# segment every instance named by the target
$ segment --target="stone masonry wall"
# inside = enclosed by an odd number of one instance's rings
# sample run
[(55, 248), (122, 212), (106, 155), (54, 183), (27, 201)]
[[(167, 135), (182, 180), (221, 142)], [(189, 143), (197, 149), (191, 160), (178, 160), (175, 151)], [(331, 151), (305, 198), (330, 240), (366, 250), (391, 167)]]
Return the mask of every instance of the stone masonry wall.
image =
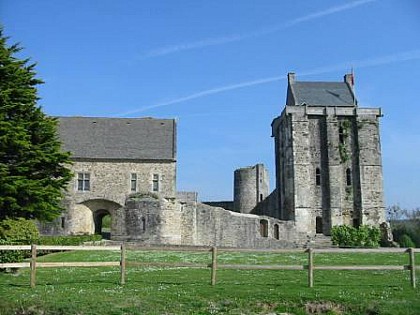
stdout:
[[(182, 235), (183, 245), (193, 241), (190, 245), (203, 246), (236, 247), (249, 248), (274, 248), (295, 247), (303, 244), (304, 239), (297, 232), (293, 222), (282, 221), (269, 217), (238, 213), (219, 208), (210, 207), (210, 206), (198, 203), (197, 205), (191, 204), (184, 204), (183, 217), (187, 217), (191, 225), (190, 228), (185, 227), (184, 234)], [(267, 221), (267, 237), (261, 235), (261, 220)], [(278, 239), (275, 238), (275, 225), (278, 225)], [(195, 224), (190, 219), (195, 217)], [(183, 220), (183, 222), (187, 222), (188, 220)]]
[(234, 211), (242, 213), (250, 213), (258, 203), (264, 200), (269, 194), (269, 180), (268, 173), (263, 164), (258, 164), (256, 165), (235, 170), (234, 175)]
[[(329, 234), (331, 226), (345, 224), (351, 225), (366, 224), (378, 225), (384, 221), (382, 170), (380, 151), (379, 122), (380, 110), (353, 107), (287, 106), (281, 116), (275, 119), (272, 124), (276, 147), (276, 176), (278, 201), (280, 208), (280, 219), (295, 220), (298, 231), (314, 234), (316, 229), (316, 217), (322, 218), (322, 229), (324, 234)], [(317, 167), (320, 174), (320, 184), (316, 178)]]
[[(154, 174), (158, 174), (159, 178), (159, 191), (154, 193), (160, 196), (171, 198), (175, 198), (176, 162), (157, 162), (97, 161), (75, 161), (71, 168), (75, 175), (67, 190), (63, 203), (67, 210), (63, 215), (64, 228), (56, 229), (49, 228), (50, 231), (58, 232), (61, 234), (91, 234), (94, 232), (93, 213), (98, 210), (104, 210), (108, 211), (112, 218), (111, 234), (118, 235), (124, 234), (124, 216), (116, 211), (124, 205), (126, 197), (133, 192), (131, 189), (131, 174), (136, 174), (137, 178), (136, 187), (137, 192), (142, 193), (153, 192), (153, 184)], [(90, 190), (84, 191), (78, 191), (78, 173), (88, 173), (90, 178)], [(47, 232), (49, 229), (43, 229)], [(59, 224), (58, 220), (55, 225)]]
[[(118, 210), (125, 215), (125, 230), (122, 234), (113, 236), (112, 240), (125, 241), (135, 241), (150, 245), (184, 245), (252, 248), (278, 248), (302, 246), (307, 239), (297, 232), (293, 222), (281, 221), (270, 217), (239, 213), (194, 202), (179, 203), (172, 199), (158, 198), (151, 195), (133, 195), (127, 199), (125, 207)], [(266, 224), (266, 235), (262, 234), (262, 223)]]

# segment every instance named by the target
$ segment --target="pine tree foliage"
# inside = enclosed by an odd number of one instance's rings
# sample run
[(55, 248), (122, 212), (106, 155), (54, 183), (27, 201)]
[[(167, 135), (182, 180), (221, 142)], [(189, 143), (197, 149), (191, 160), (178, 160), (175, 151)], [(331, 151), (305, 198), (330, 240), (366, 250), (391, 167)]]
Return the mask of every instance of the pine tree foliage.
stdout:
[(68, 167), (70, 155), (61, 151), (61, 145), (57, 133), (57, 122), (54, 118), (46, 116), (37, 104), (38, 99), (36, 86), (44, 82), (35, 77), (34, 64), (28, 65), (29, 59), (21, 60), (13, 56), (21, 50), (18, 44), (8, 47), (6, 38), (0, 28), (0, 220), (6, 218), (15, 218), (38, 219), (44, 221), (54, 220), (61, 212), (60, 202), (64, 191), (72, 176)]

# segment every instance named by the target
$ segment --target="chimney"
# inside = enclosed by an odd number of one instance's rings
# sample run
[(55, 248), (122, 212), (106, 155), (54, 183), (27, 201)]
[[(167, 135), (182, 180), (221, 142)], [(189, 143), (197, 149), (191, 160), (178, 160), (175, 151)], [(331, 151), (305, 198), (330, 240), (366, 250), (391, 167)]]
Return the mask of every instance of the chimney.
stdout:
[(352, 73), (348, 74), (345, 74), (344, 77), (344, 82), (348, 84), (351, 88), (352, 90), (354, 87), (354, 74)]
[(293, 72), (289, 72), (287, 76), (288, 77), (288, 81), (289, 85), (295, 82), (295, 73)]

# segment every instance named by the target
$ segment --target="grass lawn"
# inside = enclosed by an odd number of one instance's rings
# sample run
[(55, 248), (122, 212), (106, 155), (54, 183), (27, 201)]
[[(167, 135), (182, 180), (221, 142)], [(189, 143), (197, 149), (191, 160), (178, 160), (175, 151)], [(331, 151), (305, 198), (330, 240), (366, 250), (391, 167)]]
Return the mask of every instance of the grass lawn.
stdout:
[[(21, 269), (18, 274), (0, 273), (0, 314), (84, 314), (244, 314), (378, 314), (420, 314), (420, 289), (411, 289), (408, 271), (315, 271), (315, 288), (307, 288), (307, 271), (233, 270), (219, 270), (217, 274), (217, 286), (210, 286), (210, 269), (188, 268), (128, 267), (125, 286), (119, 285), (119, 267), (102, 267), (100, 268), (41, 268), (37, 270), (37, 286), (32, 290), (29, 285), (29, 269)], [(315, 254), (315, 265), (381, 265), (408, 264), (408, 255), (398, 254)], [(298, 253), (282, 254), (219, 253), (219, 264), (307, 264), (307, 255)], [(209, 253), (166, 252), (149, 252), (127, 251), (127, 259), (134, 261), (180, 262), (209, 263), (211, 258)], [(83, 252), (56, 253), (41, 257), (38, 261), (119, 261), (119, 252)], [(418, 253), (415, 260), (420, 263), (420, 257)]]

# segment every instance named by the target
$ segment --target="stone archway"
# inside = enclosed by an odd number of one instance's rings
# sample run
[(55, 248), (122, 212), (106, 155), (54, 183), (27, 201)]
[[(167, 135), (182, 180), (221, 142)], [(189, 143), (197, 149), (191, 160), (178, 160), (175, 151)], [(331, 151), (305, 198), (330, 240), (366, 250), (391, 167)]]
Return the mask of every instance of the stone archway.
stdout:
[(111, 235), (111, 231), (109, 230), (105, 230), (104, 227), (103, 221), (105, 217), (110, 216), (111, 218), (111, 225), (112, 223), (112, 217), (109, 211), (105, 209), (98, 209), (100, 210), (96, 210), (93, 214), (94, 228), (94, 233), (97, 234), (101, 235), (105, 239), (110, 239)]
[[(78, 231), (73, 234), (101, 234), (103, 238), (110, 239), (113, 233), (116, 229), (116, 222), (118, 222), (118, 211), (122, 206), (115, 202), (104, 199), (90, 199), (76, 205), (73, 217), (73, 230)], [(103, 219), (108, 215), (110, 216), (111, 226), (110, 230), (103, 230)]]

